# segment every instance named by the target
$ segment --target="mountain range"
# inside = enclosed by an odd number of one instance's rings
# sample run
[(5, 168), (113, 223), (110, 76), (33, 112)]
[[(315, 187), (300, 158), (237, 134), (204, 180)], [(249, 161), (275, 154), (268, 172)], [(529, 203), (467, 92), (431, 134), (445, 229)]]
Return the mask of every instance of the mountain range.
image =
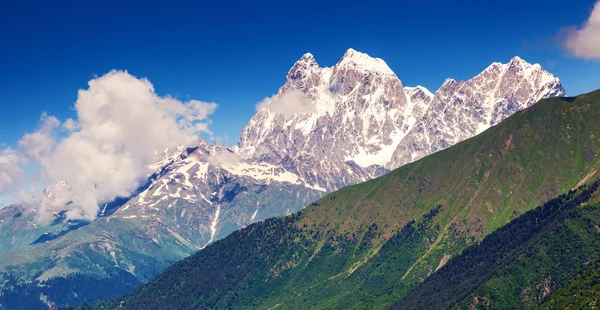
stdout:
[[(79, 304), (117, 296), (150, 280), (169, 265), (197, 251), (208, 253), (212, 243), (252, 223), (274, 217), (293, 214), (330, 192), (381, 176), (375, 183), (393, 176), (387, 172), (442, 150), (483, 132), (513, 114), (544, 98), (565, 96), (560, 81), (538, 65), (532, 65), (516, 56), (506, 64), (494, 63), (470, 80), (458, 82), (448, 78), (434, 94), (422, 86), (406, 87), (383, 60), (349, 49), (334, 67), (321, 68), (311, 54), (306, 54), (293, 65), (278, 93), (257, 105), (257, 112), (243, 129), (237, 146), (211, 145), (201, 140), (194, 145), (159, 153), (148, 182), (133, 195), (105, 204), (94, 222), (70, 221), (58, 212), (50, 225), (38, 225), (36, 205), (14, 205), (0, 209), (0, 304), (11, 309)], [(539, 190), (534, 198), (520, 197), (520, 205), (513, 209), (518, 214), (564, 189), (565, 183), (557, 183), (555, 188)], [(511, 213), (503, 209), (501, 216), (490, 222), (483, 221), (478, 233), (462, 241), (465, 245), (507, 222)], [(361, 217), (374, 215), (355, 213), (355, 218), (336, 228), (346, 232), (367, 224), (355, 232), (361, 235), (374, 223), (363, 223)], [(379, 233), (388, 237), (403, 226), (399, 223), (376, 224), (377, 243), (383, 242)], [(415, 197), (398, 200), (398, 206), (408, 207), (395, 212), (416, 217), (419, 212), (407, 211)], [(42, 193), (49, 197), (58, 197), (61, 190), (68, 190), (69, 184), (60, 183)], [(409, 187), (426, 193), (430, 181), (419, 177)], [(277, 275), (287, 267), (279, 265), (273, 272)], [(316, 217), (313, 225), (326, 225)], [(417, 268), (413, 277), (422, 276), (421, 269)], [(375, 251), (370, 245), (362, 250)], [(330, 194), (324, 198), (336, 201)], [(98, 283), (107, 288), (98, 290)]]
[(381, 309), (391, 307), (402, 309), (528, 309), (569, 303), (568, 294), (578, 287), (587, 288), (587, 294), (575, 300), (578, 304), (593, 303), (598, 293), (588, 289), (597, 286), (591, 278), (597, 271), (600, 225), (599, 160), (600, 142), (600, 91), (572, 98), (545, 99), (471, 138), (372, 180), (333, 192), (292, 215), (259, 222), (240, 230), (171, 266), (149, 283), (122, 297), (84, 308), (107, 308), (146, 309), (153, 308), (202, 309), (207, 308), (252, 309)]
[[(517, 56), (506, 64), (494, 63), (472, 79), (459, 82), (449, 79), (433, 94), (422, 86), (404, 88), (401, 82), (383, 60), (349, 49), (337, 64), (330, 68), (320, 68), (311, 53), (304, 55), (289, 71), (285, 84), (279, 91), (272, 103), (259, 111), (242, 131), (239, 140), (239, 151), (246, 156), (263, 159), (275, 163), (297, 154), (304, 154), (332, 162), (338, 161), (344, 163), (353, 162), (364, 168), (377, 166), (394, 169), (471, 137), (496, 124), (510, 115), (531, 105), (544, 98), (566, 96), (560, 81), (538, 65), (532, 65)], [(304, 109), (291, 114), (276, 108), (285, 106), (294, 99), (304, 103)]]

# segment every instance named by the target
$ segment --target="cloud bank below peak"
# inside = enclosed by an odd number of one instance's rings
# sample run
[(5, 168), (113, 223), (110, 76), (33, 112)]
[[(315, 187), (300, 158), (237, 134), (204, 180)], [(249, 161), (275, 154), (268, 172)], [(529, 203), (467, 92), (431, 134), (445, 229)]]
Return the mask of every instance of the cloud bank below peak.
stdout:
[(280, 113), (289, 116), (305, 113), (311, 113), (316, 111), (316, 104), (305, 95), (302, 91), (295, 89), (290, 89), (278, 95), (266, 98), (257, 104), (256, 109), (258, 111), (267, 110), (274, 113)]
[[(148, 166), (154, 162), (156, 151), (193, 143), (200, 133), (209, 133), (210, 115), (216, 111), (217, 104), (193, 100), (182, 102), (169, 96), (163, 97), (157, 95), (152, 84), (145, 78), (137, 78), (125, 71), (113, 71), (88, 82), (88, 89), (79, 91), (75, 107), (77, 119), (69, 119), (62, 122), (53, 116), (42, 115), (41, 124), (38, 130), (23, 136), (15, 149), (8, 148), (0, 152), (0, 192), (21, 193), (20, 198), (26, 203), (33, 203), (37, 208), (40, 223), (50, 221), (55, 213), (66, 211), (67, 219), (81, 219), (91, 221), (97, 216), (99, 205), (113, 200), (118, 197), (128, 197), (144, 182), (150, 172)], [(70, 190), (61, 190), (60, 199), (51, 199), (44, 195), (37, 197), (36, 201), (31, 200), (41, 192), (35, 187), (54, 188), (57, 182), (66, 182)], [(26, 169), (34, 169), (34, 173), (22, 173)], [(34, 175), (36, 181), (25, 179)], [(29, 189), (23, 187), (28, 183)]]

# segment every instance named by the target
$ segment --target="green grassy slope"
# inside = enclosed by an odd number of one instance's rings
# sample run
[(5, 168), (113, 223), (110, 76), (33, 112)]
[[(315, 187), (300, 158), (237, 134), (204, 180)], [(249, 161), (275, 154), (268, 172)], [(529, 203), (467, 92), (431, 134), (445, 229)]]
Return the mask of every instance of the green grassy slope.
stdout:
[(508, 224), (488, 236), (479, 244), (469, 247), (400, 300), (393, 309), (448, 309), (453, 307), (459, 309), (525, 309), (537, 306), (552, 292), (563, 285), (567, 279), (581, 270), (590, 262), (600, 258), (600, 235), (597, 228), (600, 223), (600, 206), (597, 191), (600, 181), (596, 181), (592, 186), (560, 196), (512, 221)]
[(566, 192), (597, 171), (600, 163), (597, 154), (600, 150), (600, 91), (576, 98), (559, 98), (544, 100), (530, 108), (514, 115), (476, 137), (398, 169), (380, 178), (334, 192), (290, 217), (268, 220), (243, 229), (172, 266), (150, 283), (123, 297), (104, 304), (110, 307), (121, 305), (135, 309), (172, 307), (183, 308), (273, 308), (386, 308), (463, 249), (527, 211), (561, 193)]

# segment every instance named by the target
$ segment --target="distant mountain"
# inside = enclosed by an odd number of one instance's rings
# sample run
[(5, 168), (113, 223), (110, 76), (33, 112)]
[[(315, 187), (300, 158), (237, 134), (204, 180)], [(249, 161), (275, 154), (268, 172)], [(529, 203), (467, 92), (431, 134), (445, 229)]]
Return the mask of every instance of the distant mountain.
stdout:
[[(149, 280), (169, 265), (254, 222), (293, 213), (329, 192), (381, 176), (397, 167), (470, 137), (541, 98), (565, 95), (560, 82), (538, 65), (531, 65), (518, 58), (505, 65), (495, 64), (470, 81), (446, 83), (434, 95), (423, 87), (405, 87), (383, 60), (349, 49), (334, 67), (321, 68), (311, 54), (303, 55), (289, 71), (285, 83), (274, 97), (266, 99), (241, 133), (238, 146), (230, 147), (211, 145), (201, 140), (190, 147), (161, 153), (146, 184), (130, 197), (120, 198), (101, 207), (97, 219), (93, 223), (66, 220), (63, 214), (57, 212), (51, 225), (41, 226), (36, 223), (37, 210), (35, 206), (16, 205), (0, 210), (0, 284), (0, 293), (15, 298), (4, 300), (4, 305), (14, 308), (14, 300), (25, 300), (34, 306), (75, 304), (116, 296)], [(109, 289), (97, 290), (94, 281), (104, 281)], [(56, 195), (61, 191), (49, 188), (44, 195)], [(60, 190), (69, 184), (56, 184)]]
[[(313, 203), (301, 211), (287, 217), (271, 219), (251, 225), (234, 233), (170, 267), (149, 283), (124, 296), (97, 306), (109, 308), (119, 305), (132, 309), (175, 307), (181, 309), (212, 308), (265, 308), (308, 309), (385, 308), (391, 306), (421, 283), (426, 284), (439, 273), (452, 273), (461, 253), (483, 253), (493, 269), (506, 277), (497, 283), (485, 277), (469, 278), (464, 283), (442, 276), (452, 287), (440, 287), (441, 300), (473, 294), (481, 296), (498, 288), (510, 290), (513, 279), (502, 269), (504, 260), (518, 268), (523, 253), (534, 252), (541, 257), (551, 252), (565, 259), (564, 266), (577, 267), (571, 260), (587, 261), (552, 247), (552, 240), (573, 240), (573, 251), (581, 249), (592, 261), (597, 255), (597, 239), (590, 239), (597, 219), (596, 208), (577, 209), (584, 202), (597, 202), (584, 193), (572, 192), (522, 217), (525, 212), (598, 176), (600, 141), (600, 91), (573, 98), (545, 99), (472, 138), (367, 182), (338, 190)], [(527, 268), (543, 278), (531, 277), (531, 283), (518, 278), (515, 283), (531, 288), (529, 298), (538, 298), (538, 289), (544, 290), (544, 269), (536, 270), (535, 260)], [(580, 228), (553, 216), (555, 210), (576, 209), (573, 222), (587, 225)], [(482, 240), (481, 246), (509, 250), (494, 253), (466, 249)], [(433, 303), (435, 290), (426, 290), (431, 294), (413, 300)], [(485, 239), (489, 234), (515, 219), (514, 223)], [(569, 230), (545, 233), (559, 225)], [(478, 260), (468, 266), (479, 272)], [(528, 275), (515, 268), (514, 275)], [(548, 257), (539, 263), (553, 262), (552, 257)], [(482, 291), (473, 291), (468, 285), (474, 285)], [(578, 240), (591, 241), (582, 245)]]

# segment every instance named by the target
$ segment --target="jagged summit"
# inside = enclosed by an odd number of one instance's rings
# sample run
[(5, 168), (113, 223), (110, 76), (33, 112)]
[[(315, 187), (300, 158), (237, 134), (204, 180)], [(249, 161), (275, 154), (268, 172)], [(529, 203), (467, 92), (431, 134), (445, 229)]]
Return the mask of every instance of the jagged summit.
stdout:
[(531, 70), (540, 70), (542, 67), (538, 65), (535, 67), (531, 64), (521, 58), (517, 56), (513, 58), (506, 64), (503, 64), (503, 69), (508, 72), (522, 71)]
[(406, 93), (409, 98), (413, 96), (420, 96), (426, 98), (432, 99), (434, 96), (434, 94), (430, 92), (427, 88), (420, 85), (418, 85), (414, 87), (410, 87), (404, 86), (404, 89)]
[(430, 96), (433, 96), (433, 92), (432, 94), (426, 87), (419, 85), (418, 84), (415, 88), (419, 89), (419, 90), (424, 92), (426, 94)]
[[(344, 69), (358, 70), (362, 72), (372, 72), (389, 75), (395, 75), (386, 63), (385, 61), (379, 58), (375, 58), (365, 53), (360, 52), (354, 49), (350, 48), (345, 53), (343, 56), (333, 68)], [(309, 53), (305, 53), (292, 67), (289, 73), (295, 72), (299, 69), (328, 69), (326, 68), (321, 68), (318, 64), (313, 54)]]
[(286, 84), (292, 88), (299, 89), (304, 89), (309, 87), (312, 82), (308, 81), (311, 77), (318, 73), (321, 69), (314, 57), (311, 53), (306, 53), (296, 62), (288, 72)]
[(530, 74), (532, 73), (539, 72), (547, 76), (557, 80), (552, 74), (543, 69), (543, 67), (538, 63), (530, 63), (519, 56), (515, 56), (506, 63), (496, 62), (493, 63), (480, 74), (483, 74), (489, 71), (499, 71), (508, 72), (521, 71), (525, 71)]
[(350, 48), (345, 53), (341, 59), (336, 65), (335, 68), (340, 67), (351, 68), (356, 70), (367, 71), (372, 71), (377, 72), (383, 74), (391, 75), (395, 75), (393, 71), (389, 67), (383, 59), (377, 58), (372, 57), (365, 53), (360, 52)]
[(508, 67), (512, 66), (516, 68), (517, 67), (528, 67), (532, 65), (526, 61), (522, 58), (518, 56), (516, 56), (512, 58), (506, 63), (498, 62), (499, 61), (494, 62), (488, 66), (485, 70), (481, 71), (484, 72), (496, 70), (500, 70), (500, 71), (504, 70)]
[(314, 55), (312, 53), (308, 52), (304, 54), (301, 58), (302, 59), (313, 59), (314, 61)]
[(516, 64), (527, 65), (532, 65), (519, 56), (514, 56), (509, 62), (509, 64), (513, 64), (512, 63)]
[(306, 65), (311, 67), (314, 66), (319, 67), (318, 63), (316, 61), (315, 57), (310, 53), (306, 53), (297, 61), (297, 65), (299, 63), (306, 64)]
[(440, 91), (442, 88), (454, 85), (458, 83), (455, 79), (451, 78), (446, 78), (442, 85), (440, 87), (436, 92), (436, 93)]

